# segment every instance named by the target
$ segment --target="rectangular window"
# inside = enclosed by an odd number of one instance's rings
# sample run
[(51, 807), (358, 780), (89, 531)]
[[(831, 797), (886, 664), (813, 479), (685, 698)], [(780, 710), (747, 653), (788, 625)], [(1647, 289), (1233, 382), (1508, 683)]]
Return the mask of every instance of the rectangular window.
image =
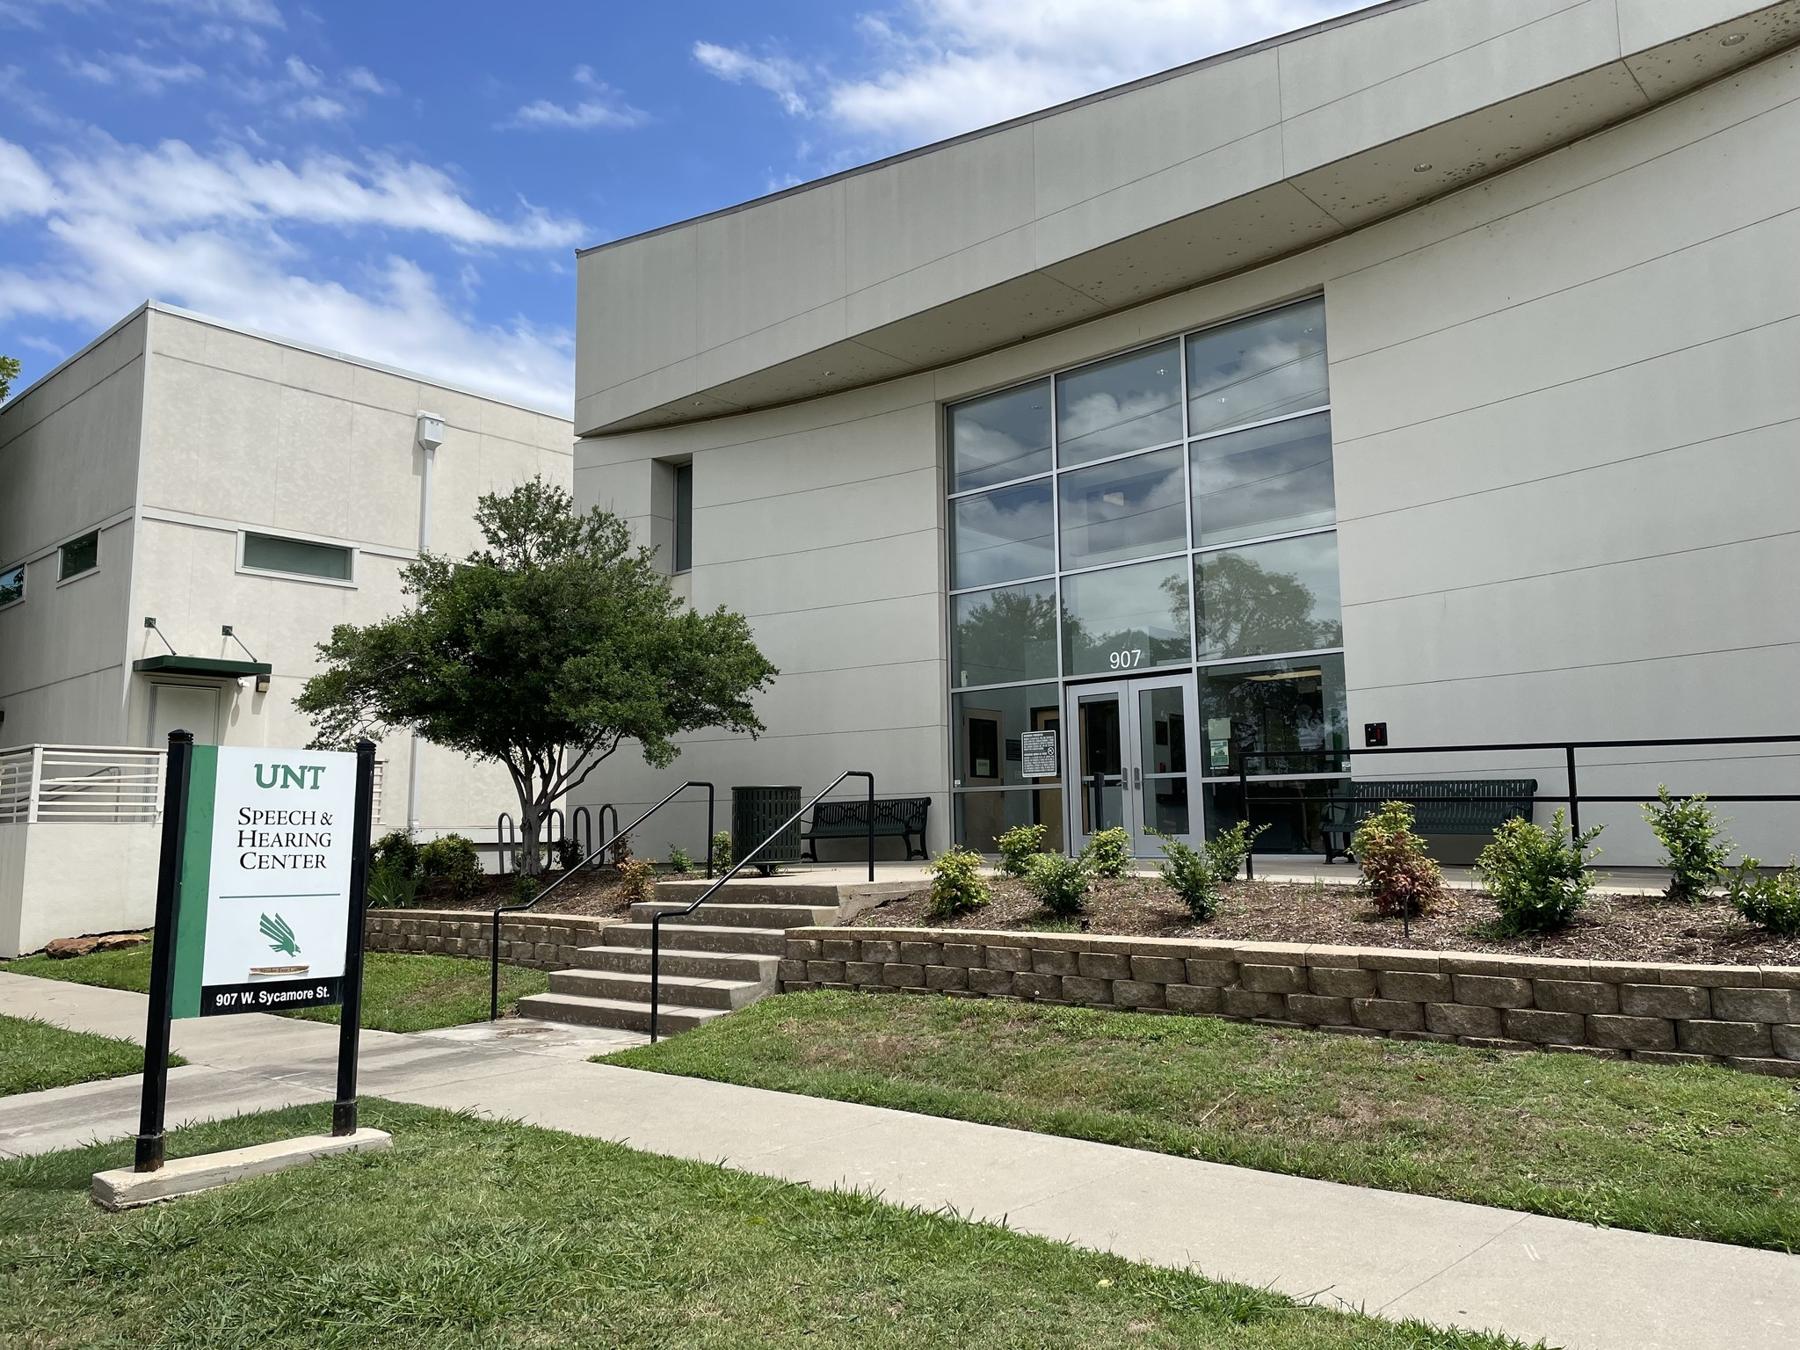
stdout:
[(59, 551), (59, 580), (66, 580), (95, 569), (98, 565), (98, 547), (99, 535), (96, 530), (62, 544)]
[(1300, 652), (1341, 646), (1343, 631), (1335, 531), (1197, 554), (1195, 564), (1200, 659), (1211, 660)]
[(1184, 664), (1192, 660), (1187, 562), (1181, 559), (1132, 565), (1065, 577), (1062, 586), (1062, 628), (1065, 675), (1093, 675)]
[(1202, 672), (1201, 697), (1204, 771), (1209, 776), (1236, 775), (1241, 759), (1250, 775), (1337, 773), (1348, 769), (1343, 756), (1333, 753), (1349, 745), (1343, 656), (1333, 654), (1211, 667)]
[(951, 588), (959, 590), (1048, 574), (1055, 571), (1052, 490), (1048, 479), (952, 500), (950, 516)]
[(1195, 334), (1188, 339), (1188, 434), (1193, 435), (1261, 421), (1294, 412), (1323, 407), (1329, 402), (1324, 303), (1322, 297)]
[(1206, 546), (1327, 526), (1335, 522), (1335, 509), (1330, 416), (1322, 413), (1195, 441), (1190, 445), (1195, 523), (1199, 545)]
[(1186, 550), (1187, 542), (1186, 488), (1181, 448), (1176, 446), (1065, 473), (1059, 479), (1062, 566), (1067, 570)]
[(693, 467), (691, 462), (674, 466), (675, 506), (674, 529), (674, 572), (681, 573), (692, 569), (693, 499)]
[(959, 788), (1055, 785), (1061, 774), (1027, 776), (1024, 750), (1026, 732), (1057, 732), (1060, 726), (1060, 685), (1048, 683), (952, 695), (952, 730), (954, 742), (954, 785)]
[(320, 578), (337, 581), (350, 581), (353, 575), (352, 550), (346, 547), (247, 532), (243, 537), (242, 565), (246, 569)]
[(16, 566), (0, 573), (0, 608), (23, 601), (25, 595), (26, 573), (25, 564), (21, 563)]
[(1057, 677), (1055, 582), (1043, 581), (1013, 587), (971, 592), (953, 597), (952, 666), (953, 684), (960, 686), (978, 686)]
[(1047, 380), (964, 403), (950, 410), (948, 431), (952, 492), (965, 491), (1047, 472), (1051, 466), (1050, 387)]

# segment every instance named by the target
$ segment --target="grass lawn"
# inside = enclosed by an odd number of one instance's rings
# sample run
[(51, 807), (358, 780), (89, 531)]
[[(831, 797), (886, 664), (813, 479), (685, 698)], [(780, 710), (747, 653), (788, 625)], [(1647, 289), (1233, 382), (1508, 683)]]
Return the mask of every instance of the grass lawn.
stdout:
[[(362, 1025), (373, 1030), (404, 1033), (464, 1024), (486, 1018), (489, 1005), (489, 964), (483, 961), (457, 957), (369, 952), (366, 956)], [(60, 960), (36, 955), (0, 963), (0, 971), (147, 993), (150, 973), (150, 944)], [(548, 977), (542, 972), (501, 965), (501, 1011), (510, 1011), (522, 996), (545, 990)], [(339, 1008), (329, 1007), (284, 1014), (332, 1023), (339, 1021)]]
[[(144, 1049), (127, 1040), (65, 1029), (43, 1021), (0, 1015), (0, 1096), (32, 1092), (140, 1072), (144, 1063)], [(170, 1056), (171, 1066), (186, 1063), (179, 1056)]]
[[(396, 1135), (392, 1151), (329, 1161), (143, 1210), (106, 1215), (87, 1201), (90, 1173), (129, 1162), (128, 1142), (0, 1164), (0, 1344), (46, 1347), (679, 1346), (1007, 1347), (1186, 1346), (1262, 1350), (1502, 1350), (1513, 1341), (1304, 1308), (1272, 1294), (1127, 1262), (1010, 1232), (538, 1129), (367, 1100), (362, 1120)], [(319, 1109), (302, 1107), (172, 1133), (171, 1157), (317, 1130)]]
[(1793, 1082), (1718, 1069), (1617, 1063), (1573, 1055), (1506, 1052), (1272, 1029), (1199, 1017), (1160, 1016), (993, 1001), (816, 991), (769, 999), (672, 1039), (608, 1056), (610, 1063), (1014, 1127), (1371, 1187), (1445, 1197), (1664, 1234), (1800, 1252), (1800, 1088)]

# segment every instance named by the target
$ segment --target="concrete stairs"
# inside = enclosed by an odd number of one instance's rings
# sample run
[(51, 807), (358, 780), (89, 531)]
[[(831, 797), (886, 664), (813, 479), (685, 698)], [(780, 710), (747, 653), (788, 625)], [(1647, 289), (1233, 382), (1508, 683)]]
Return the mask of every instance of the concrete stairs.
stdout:
[[(787, 928), (838, 924), (844, 910), (835, 887), (775, 882), (733, 881), (715, 899), (690, 915), (665, 919), (661, 925), (659, 1034), (668, 1035), (695, 1027), (775, 992)], [(578, 949), (576, 967), (550, 974), (548, 992), (524, 997), (518, 1007), (522, 1016), (647, 1033), (650, 1021), (651, 915), (682, 908), (706, 889), (703, 882), (666, 882), (658, 884), (655, 899), (631, 906), (630, 921), (605, 927), (599, 945)]]

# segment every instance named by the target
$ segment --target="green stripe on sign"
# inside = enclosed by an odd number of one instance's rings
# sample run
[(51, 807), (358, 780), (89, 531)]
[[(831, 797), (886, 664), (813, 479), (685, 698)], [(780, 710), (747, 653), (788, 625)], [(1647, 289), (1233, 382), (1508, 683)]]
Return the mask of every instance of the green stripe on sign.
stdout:
[(175, 965), (172, 987), (172, 1016), (176, 1018), (199, 1017), (206, 934), (217, 773), (217, 746), (196, 744), (192, 752), (187, 798), (187, 816), (176, 910)]

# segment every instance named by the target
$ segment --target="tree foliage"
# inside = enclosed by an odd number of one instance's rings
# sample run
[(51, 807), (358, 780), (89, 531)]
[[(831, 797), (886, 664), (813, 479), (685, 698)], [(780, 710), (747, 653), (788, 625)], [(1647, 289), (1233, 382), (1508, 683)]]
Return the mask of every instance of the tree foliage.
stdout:
[(0, 402), (4, 402), (9, 395), (12, 381), (18, 378), (21, 372), (21, 364), (17, 358), (0, 355)]
[(535, 478), (506, 494), (481, 497), (475, 518), (486, 545), (460, 561), (427, 553), (401, 573), (410, 606), (400, 614), (369, 626), (340, 625), (319, 649), (325, 670), (310, 680), (295, 704), (316, 722), (316, 745), (333, 746), (396, 729), (410, 730), (435, 744), (506, 766), (519, 797), (525, 869), (538, 872), (538, 825), (549, 809), (627, 742), (635, 742), (648, 765), (663, 769), (678, 756), (677, 736), (707, 727), (755, 735), (763, 729), (751, 701), (778, 673), (756, 648), (745, 618), (723, 608), (700, 614), (673, 595), (648, 548), (633, 548), (625, 523), (606, 510), (578, 513), (568, 492)]

